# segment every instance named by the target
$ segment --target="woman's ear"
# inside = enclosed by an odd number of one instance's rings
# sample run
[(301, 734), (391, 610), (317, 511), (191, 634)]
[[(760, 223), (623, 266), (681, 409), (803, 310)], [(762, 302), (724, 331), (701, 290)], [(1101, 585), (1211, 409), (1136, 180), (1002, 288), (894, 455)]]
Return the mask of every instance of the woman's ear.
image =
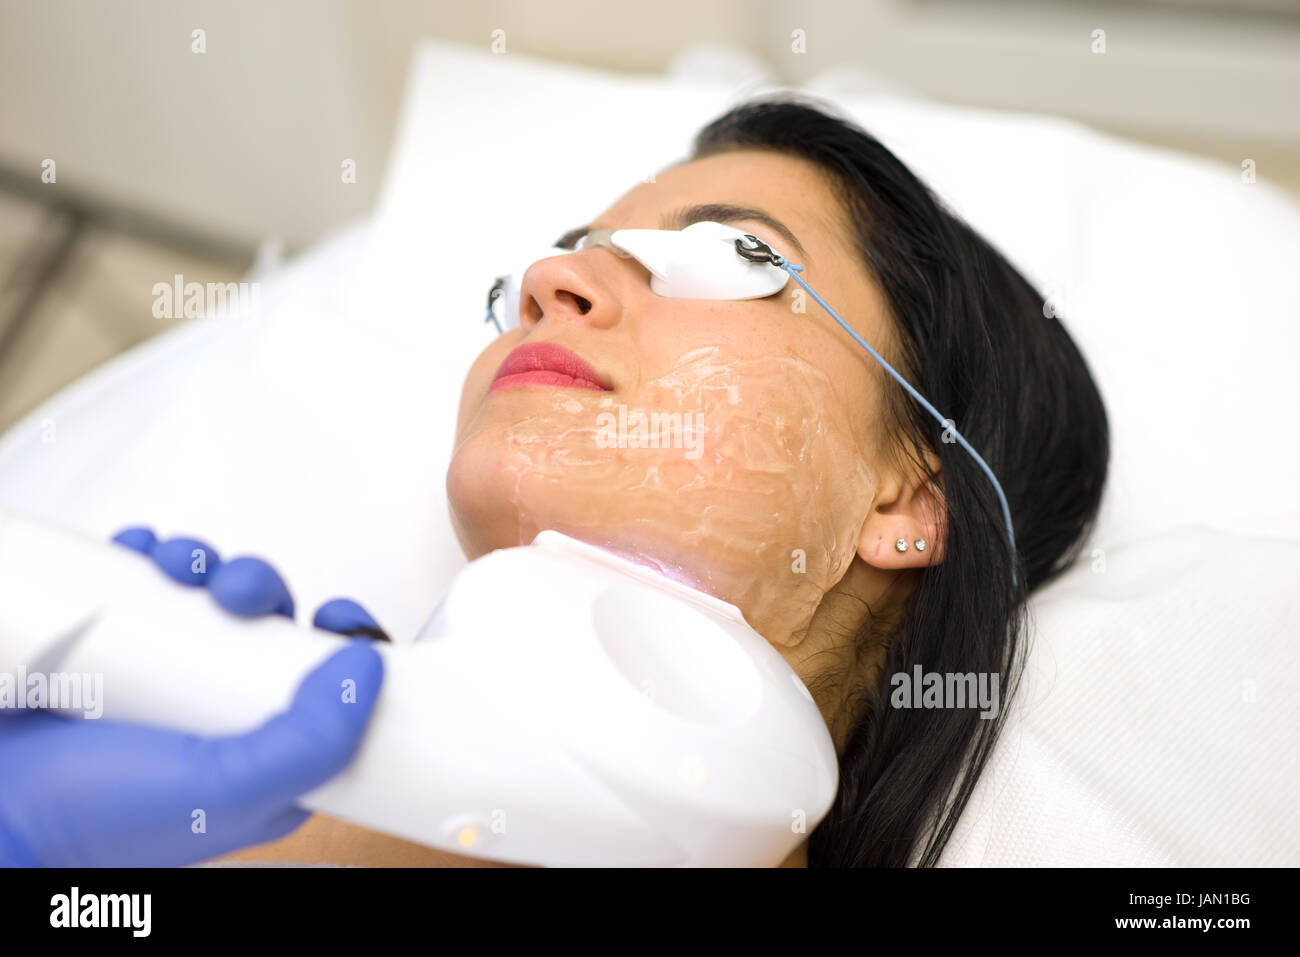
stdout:
[[(870, 566), (882, 569), (918, 568), (940, 563), (944, 557), (946, 534), (946, 512), (941, 497), (923, 476), (892, 473), (878, 489), (872, 510), (864, 522), (860, 534), (857, 555)], [(935, 474), (934, 485), (942, 488), (942, 474), (938, 456), (928, 450), (925, 454), (926, 463)]]

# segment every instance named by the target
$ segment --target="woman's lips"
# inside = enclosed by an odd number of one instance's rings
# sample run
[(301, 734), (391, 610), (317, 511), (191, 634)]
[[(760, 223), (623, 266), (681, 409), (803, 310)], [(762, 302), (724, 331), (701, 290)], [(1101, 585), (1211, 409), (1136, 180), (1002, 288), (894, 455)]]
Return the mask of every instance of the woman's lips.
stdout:
[(552, 343), (536, 343), (518, 347), (509, 354), (495, 373), (489, 392), (532, 386), (570, 387), (612, 392), (612, 385), (574, 352)]

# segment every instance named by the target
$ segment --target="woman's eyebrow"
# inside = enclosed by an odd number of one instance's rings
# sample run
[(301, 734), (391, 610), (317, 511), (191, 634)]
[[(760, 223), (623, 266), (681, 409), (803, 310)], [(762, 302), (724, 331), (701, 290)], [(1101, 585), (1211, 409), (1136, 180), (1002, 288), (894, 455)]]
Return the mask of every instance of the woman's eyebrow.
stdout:
[(578, 240), (593, 228), (592, 224), (585, 225), (576, 227), (568, 231), (555, 241), (553, 245), (558, 248), (568, 249), (572, 250)]
[(744, 221), (762, 222), (787, 240), (799, 251), (801, 258), (807, 258), (806, 252), (792, 231), (780, 221), (770, 214), (760, 209), (720, 203), (696, 204), (675, 211), (663, 219), (663, 229), (683, 229), (697, 222), (711, 222), (726, 223)]
[[(661, 223), (661, 229), (683, 229), (692, 224), (702, 222), (717, 222), (721, 223), (745, 221), (762, 222), (787, 240), (799, 251), (801, 258), (807, 259), (806, 252), (791, 230), (770, 214), (760, 209), (716, 203), (694, 205), (677, 210), (666, 216)], [(554, 243), (555, 247), (571, 249), (581, 237), (594, 228), (594, 224), (588, 224), (569, 230)]]

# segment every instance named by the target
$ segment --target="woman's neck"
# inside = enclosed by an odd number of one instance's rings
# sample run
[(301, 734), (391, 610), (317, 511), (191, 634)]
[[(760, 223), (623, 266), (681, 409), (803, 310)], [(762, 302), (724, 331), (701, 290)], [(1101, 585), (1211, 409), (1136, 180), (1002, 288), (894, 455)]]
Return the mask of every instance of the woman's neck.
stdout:
[(837, 755), (842, 757), (849, 738), (859, 721), (866, 701), (879, 689), (887, 655), (887, 636), (899, 629), (913, 582), (895, 573), (884, 573), (855, 558), (845, 576), (824, 596), (807, 627), (799, 635), (787, 635), (784, 642), (772, 642), (813, 695), (830, 731)]

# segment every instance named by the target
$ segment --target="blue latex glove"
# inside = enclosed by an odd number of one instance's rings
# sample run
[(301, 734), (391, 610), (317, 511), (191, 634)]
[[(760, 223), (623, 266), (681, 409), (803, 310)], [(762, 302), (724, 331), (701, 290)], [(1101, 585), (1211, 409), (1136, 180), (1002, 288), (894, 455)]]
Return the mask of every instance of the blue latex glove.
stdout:
[[(30, 709), (0, 712), (0, 863), (23, 866), (173, 866), (193, 863), (288, 835), (311, 815), (296, 805), (296, 799), (331, 779), (351, 762), (360, 744), (382, 682), (382, 660), (367, 641), (356, 641), (335, 654), (302, 680), (290, 708), (250, 733), (224, 738), (208, 738), (98, 720), (68, 719)], [(220, 605), (237, 614), (293, 613), (293, 600), (278, 573), (260, 558), (240, 558), (224, 564), (204, 543), (183, 538), (159, 543), (147, 529), (129, 529), (114, 540), (152, 556), (169, 576), (192, 585), (206, 585)], [(314, 621), (318, 628), (387, 639), (369, 614), (353, 601), (341, 598), (322, 606)], [(343, 682), (355, 681), (355, 695), (344, 701)]]

